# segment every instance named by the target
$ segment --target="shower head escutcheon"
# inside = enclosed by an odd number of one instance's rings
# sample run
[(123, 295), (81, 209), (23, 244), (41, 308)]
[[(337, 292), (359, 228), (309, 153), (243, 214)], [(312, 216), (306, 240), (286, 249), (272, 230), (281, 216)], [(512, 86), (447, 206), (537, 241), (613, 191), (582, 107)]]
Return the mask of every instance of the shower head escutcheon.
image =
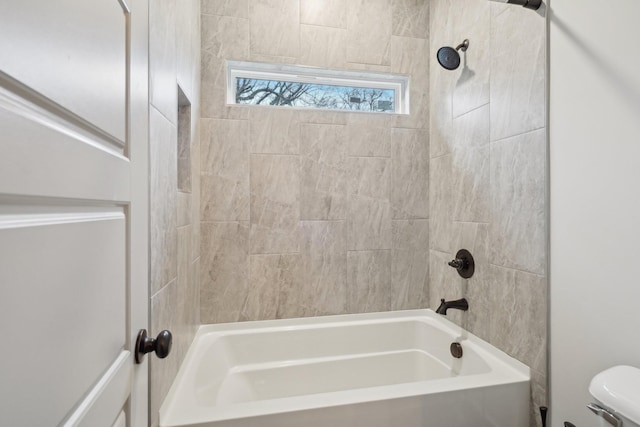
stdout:
[(469, 40), (465, 39), (462, 43), (458, 45), (455, 49), (451, 47), (444, 47), (440, 48), (437, 52), (437, 59), (440, 65), (444, 68), (448, 70), (454, 70), (458, 68), (460, 64), (460, 56), (458, 50), (465, 52), (469, 46)]
[(520, 5), (526, 8), (535, 10), (539, 9), (542, 3), (542, 0), (490, 0), (495, 2), (511, 4)]

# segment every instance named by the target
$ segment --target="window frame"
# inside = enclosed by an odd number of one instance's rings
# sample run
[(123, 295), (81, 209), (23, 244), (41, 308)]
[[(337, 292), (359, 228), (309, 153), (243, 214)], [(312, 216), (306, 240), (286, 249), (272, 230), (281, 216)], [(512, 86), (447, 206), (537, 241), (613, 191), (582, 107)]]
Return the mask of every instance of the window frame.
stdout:
[(310, 84), (393, 90), (395, 95), (394, 100), (395, 111), (384, 112), (340, 109), (329, 109), (310, 107), (279, 107), (283, 108), (292, 108), (309, 109), (319, 111), (331, 111), (354, 112), (376, 114), (388, 114), (409, 115), (409, 75), (362, 71), (336, 70), (304, 66), (226, 60), (227, 76), (227, 105), (252, 105), (236, 103), (236, 78), (244, 78), (262, 80), (270, 80)]

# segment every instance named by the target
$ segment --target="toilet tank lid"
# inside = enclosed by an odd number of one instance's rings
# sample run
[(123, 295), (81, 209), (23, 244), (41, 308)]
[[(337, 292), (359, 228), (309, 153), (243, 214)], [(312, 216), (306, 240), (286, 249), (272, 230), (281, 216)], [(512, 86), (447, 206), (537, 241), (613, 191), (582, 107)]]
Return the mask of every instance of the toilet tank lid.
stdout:
[(635, 423), (640, 425), (640, 369), (630, 366), (621, 365), (613, 367), (601, 372), (593, 377), (589, 387), (590, 394), (601, 403), (611, 409)]

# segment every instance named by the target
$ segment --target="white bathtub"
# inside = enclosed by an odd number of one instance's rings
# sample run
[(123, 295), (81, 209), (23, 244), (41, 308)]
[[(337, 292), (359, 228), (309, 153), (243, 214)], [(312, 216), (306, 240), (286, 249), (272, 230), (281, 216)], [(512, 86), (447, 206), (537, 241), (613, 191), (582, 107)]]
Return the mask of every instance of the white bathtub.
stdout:
[[(407, 311), (212, 325), (205, 325), (200, 328), (171, 389), (160, 410), (160, 426), (243, 427), (529, 427), (529, 368), (430, 310)], [(459, 360), (451, 356), (449, 345), (459, 341), (465, 354)]]

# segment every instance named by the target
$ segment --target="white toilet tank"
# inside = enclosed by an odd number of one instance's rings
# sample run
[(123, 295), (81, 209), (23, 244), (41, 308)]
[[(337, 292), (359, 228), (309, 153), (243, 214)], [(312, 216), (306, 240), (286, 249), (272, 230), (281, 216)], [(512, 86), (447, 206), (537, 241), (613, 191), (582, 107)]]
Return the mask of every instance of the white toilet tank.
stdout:
[(615, 427), (640, 427), (640, 369), (630, 366), (621, 365), (610, 368), (594, 376), (589, 387), (589, 392), (596, 400), (596, 404), (588, 405), (589, 409), (607, 422), (601, 425), (611, 425)]

